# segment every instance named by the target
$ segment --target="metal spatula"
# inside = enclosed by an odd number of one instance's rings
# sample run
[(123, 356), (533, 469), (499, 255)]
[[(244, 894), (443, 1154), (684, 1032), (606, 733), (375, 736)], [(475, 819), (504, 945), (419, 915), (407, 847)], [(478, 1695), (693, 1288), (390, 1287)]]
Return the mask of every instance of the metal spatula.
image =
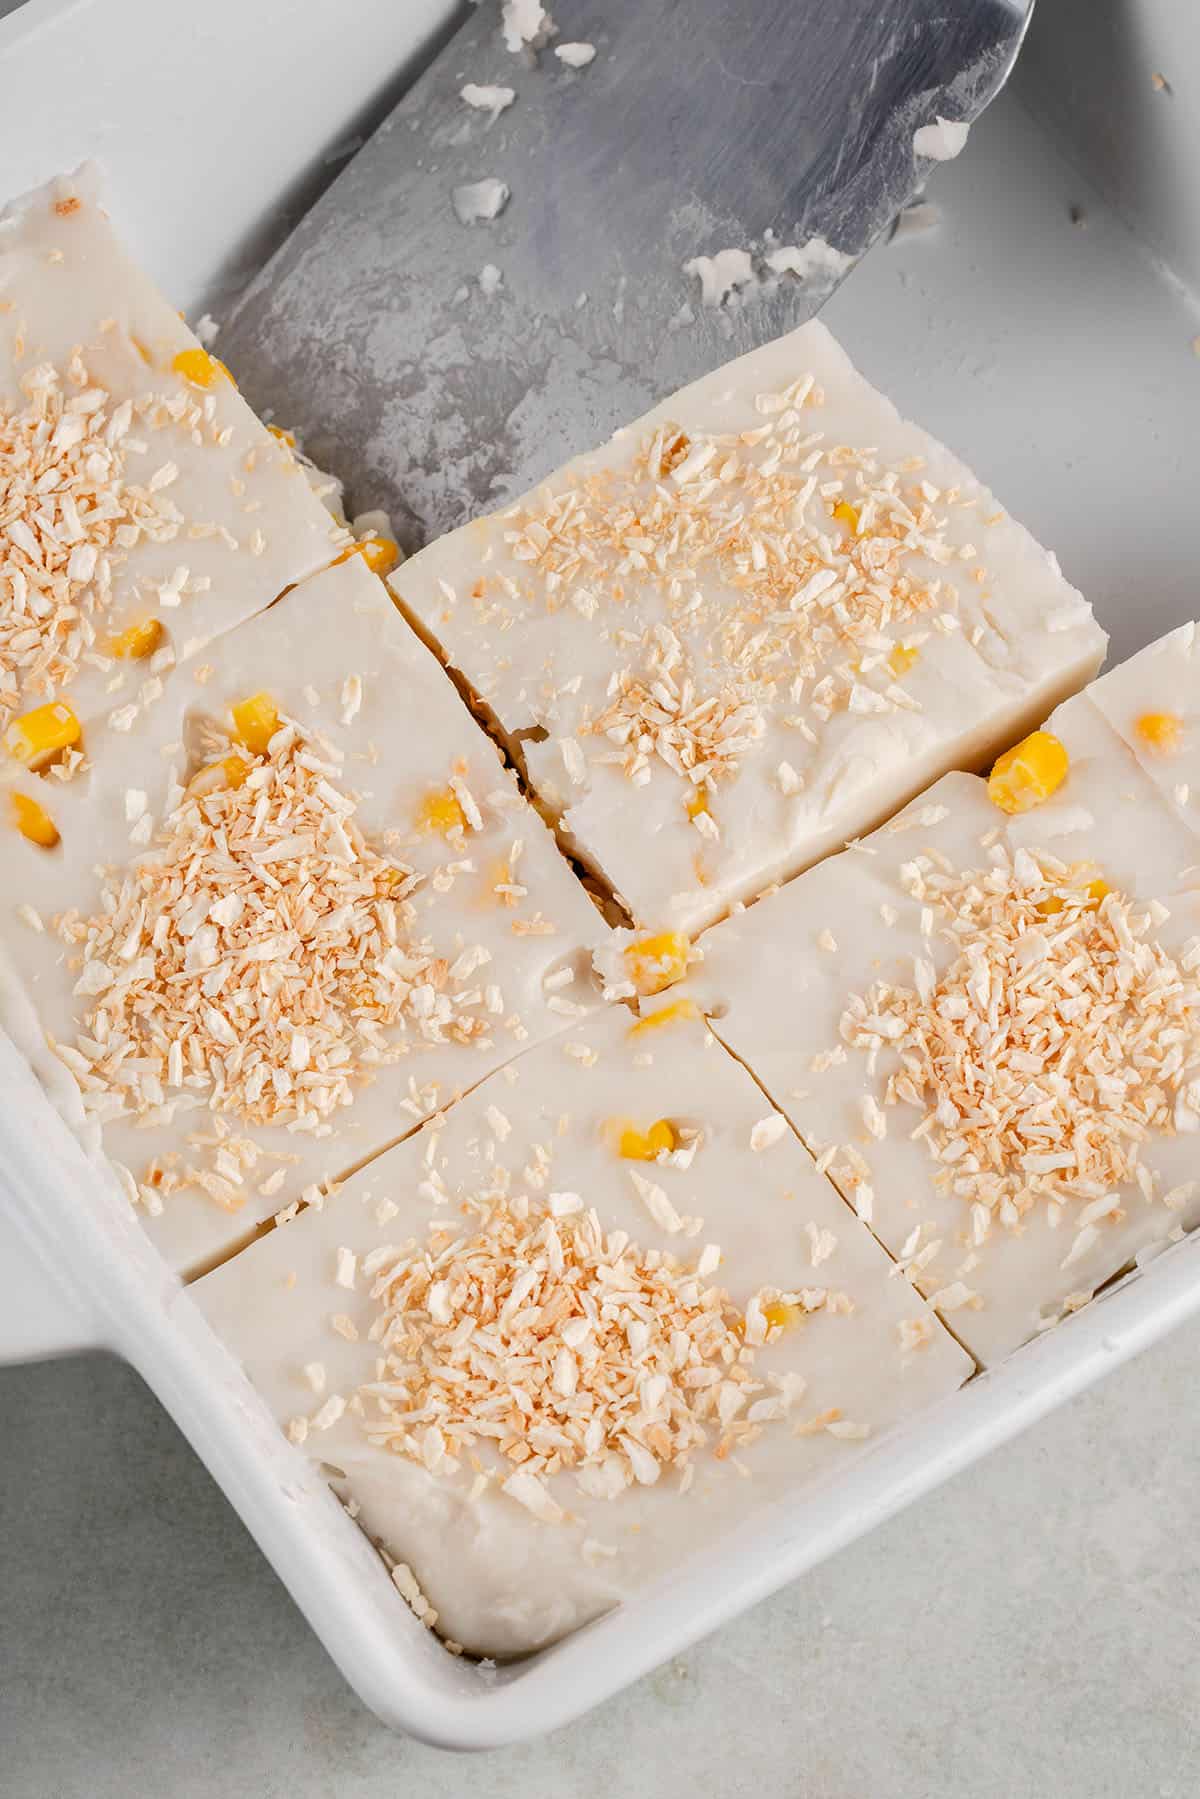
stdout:
[[(1002, 85), (1018, 49), (1033, 0), (575, 0), (554, 0), (557, 35), (538, 51), (505, 49), (497, 0), (485, 0), (255, 281), (221, 334), (220, 350), (254, 403), (301, 432), (309, 454), (348, 483), (352, 509), (386, 506), (406, 549), (503, 502), (679, 385), (811, 316), (842, 274), (912, 197), (930, 165), (914, 151), (914, 132), (938, 118), (969, 122)], [(497, 115), (462, 100), (464, 84), (509, 86), (516, 98)], [(565, 43), (593, 44), (595, 59), (578, 69), (554, 54)], [(708, 264), (683, 265), (729, 250), (751, 253)], [(730, 274), (743, 279), (721, 301)]]

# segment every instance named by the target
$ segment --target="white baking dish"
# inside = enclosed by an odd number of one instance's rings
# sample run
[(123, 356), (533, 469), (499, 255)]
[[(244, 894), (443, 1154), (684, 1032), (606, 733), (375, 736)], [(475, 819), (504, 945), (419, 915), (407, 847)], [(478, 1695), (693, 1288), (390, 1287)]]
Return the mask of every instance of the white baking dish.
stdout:
[(433, 1743), (461, 1749), (496, 1746), (562, 1725), (890, 1516), (1200, 1310), (1200, 1239), (1181, 1243), (990, 1374), (978, 1378), (901, 1433), (868, 1446), (852, 1469), (772, 1514), (638, 1599), (526, 1661), (489, 1672), (448, 1655), (408, 1612), (364, 1537), (302, 1457), (290, 1448), (253, 1390), (146, 1240), (117, 1188), (86, 1157), (9, 1041), (0, 1039), (0, 1087), (4, 1108), (0, 1196), (6, 1232), (62, 1296), (69, 1341), (108, 1348), (130, 1360), (172, 1415), (217, 1479), (351, 1684), (383, 1721)]
[[(440, 1745), (483, 1748), (546, 1731), (569, 1720), (865, 1532), (1200, 1310), (1200, 1239), (1179, 1244), (1057, 1328), (896, 1435), (869, 1445), (849, 1470), (572, 1638), (520, 1664), (489, 1673), (447, 1655), (406, 1610), (370, 1547), (302, 1457), (289, 1447), (242, 1375), (150, 1247), (116, 1187), (87, 1157), (9, 1039), (0, 1036), (0, 1361), (91, 1346), (112, 1350), (135, 1365), (202, 1456), (352, 1685), (385, 1722)], [(1191, 523), (1198, 460), (1195, 408), (1200, 372), (1189, 345), (1200, 324), (1190, 301), (1012, 100), (1003, 100), (978, 130), (968, 158), (940, 175), (934, 196), (947, 214), (940, 235), (875, 252), (826, 313), (873, 379), (977, 466), (1042, 539), (1059, 547), (1070, 577), (1089, 592), (1121, 655), (1198, 610)], [(21, 187), (97, 145), (75, 137), (20, 170)], [(75, 8), (34, 0), (28, 9), (41, 35)], [(1138, 379), (1106, 380), (1114, 350), (1136, 359)], [(989, 403), (962, 405), (964, 367)], [(23, 48), (6, 21), (0, 58)], [(1156, 245), (1171, 250), (1169, 222), (1155, 218)], [(1070, 205), (1084, 208), (1086, 228), (1071, 224)], [(5, 92), (25, 91), (4, 74)]]

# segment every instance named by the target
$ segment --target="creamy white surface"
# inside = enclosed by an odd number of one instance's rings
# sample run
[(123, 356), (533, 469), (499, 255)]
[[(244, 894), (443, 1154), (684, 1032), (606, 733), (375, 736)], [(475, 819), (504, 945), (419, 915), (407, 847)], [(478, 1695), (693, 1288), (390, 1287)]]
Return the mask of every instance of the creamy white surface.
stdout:
[[(1200, 661), (1197, 650), (1197, 625), (1193, 621), (1158, 639), (1120, 665), (1104, 673), (1087, 691), (1090, 699), (1134, 755), (1145, 773), (1158, 789), (1167, 808), (1193, 831), (1200, 832)], [(1179, 738), (1169, 745), (1156, 746), (1137, 728), (1139, 719), (1147, 714), (1169, 714), (1179, 722)]]
[[(197, 1283), (190, 1292), (282, 1422), (319, 1408), (303, 1365), (322, 1362), (329, 1392), (345, 1396), (374, 1375), (376, 1350), (367, 1342), (348, 1343), (329, 1324), (331, 1314), (347, 1314), (364, 1337), (376, 1309), (361, 1272), (352, 1291), (335, 1280), (339, 1247), (357, 1254), (425, 1235), (426, 1221), (439, 1210), (418, 1184), (440, 1176), (451, 1205), (506, 1168), (519, 1191), (534, 1191), (522, 1174), (537, 1144), (550, 1151), (547, 1189), (579, 1192), (607, 1229), (625, 1229), (637, 1243), (688, 1259), (713, 1242), (724, 1252), (716, 1279), (742, 1305), (761, 1286), (827, 1286), (852, 1296), (853, 1316), (814, 1314), (758, 1354), (757, 1368), (801, 1371), (809, 1385), (791, 1415), (797, 1422), (833, 1406), (877, 1435), (961, 1383), (972, 1364), (940, 1327), (922, 1349), (901, 1350), (899, 1323), (931, 1315), (812, 1163), (791, 1132), (756, 1154), (750, 1132), (771, 1109), (748, 1076), (697, 1021), (683, 1021), (648, 1037), (632, 1036), (629, 1011), (608, 1007), (500, 1072), (435, 1123), (362, 1170), (319, 1211), (305, 1212)], [(336, 1486), (359, 1505), (363, 1528), (412, 1569), (439, 1615), (438, 1629), (478, 1653), (514, 1654), (549, 1642), (720, 1539), (756, 1509), (846, 1465), (859, 1445), (823, 1434), (797, 1437), (782, 1419), (740, 1454), (751, 1477), (699, 1450), (694, 1486), (684, 1494), (670, 1470), (651, 1486), (627, 1486), (615, 1499), (590, 1498), (567, 1471), (545, 1483), (570, 1518), (548, 1525), (494, 1487), (472, 1501), (470, 1472), (443, 1476), (367, 1443), (358, 1417), (350, 1410), (329, 1429), (309, 1432), (304, 1452), (342, 1471)], [(643, 1127), (663, 1117), (700, 1127), (704, 1139), (689, 1168), (626, 1162), (614, 1153), (609, 1128), (616, 1117)], [(703, 1229), (691, 1240), (658, 1229), (635, 1191), (630, 1172), (653, 1175), (681, 1213), (704, 1217)], [(837, 1248), (814, 1269), (806, 1224), (833, 1232)], [(596, 1053), (589, 1067), (568, 1052), (581, 1043)], [(385, 1199), (399, 1209), (381, 1225), (374, 1213)], [(616, 1550), (615, 1556), (583, 1551), (588, 1539)], [(494, 1106), (511, 1128), (502, 1136), (488, 1114)]]
[[(99, 864), (123, 868), (151, 854), (130, 841), (126, 793), (140, 790), (158, 820), (172, 773), (185, 767), (180, 747), (198, 716), (228, 721), (228, 704), (265, 689), (303, 728), (319, 731), (345, 754), (340, 786), (361, 796), (357, 819), (369, 839), (392, 833), (388, 848), (427, 878), (414, 895), (418, 926), (450, 961), (468, 944), (490, 952), (479, 980), (497, 982), (504, 1002), (490, 1037), (475, 1045), (412, 1043), (411, 1050), (362, 1088), (325, 1137), (298, 1136), (276, 1126), (246, 1133), (272, 1150), (296, 1154), (282, 1188), (266, 1198), (255, 1192), (273, 1162), (247, 1183), (247, 1204), (232, 1216), (195, 1189), (173, 1194), (146, 1226), (172, 1265), (186, 1271), (234, 1244), (315, 1181), (337, 1176), (392, 1141), (507, 1058), (562, 1026), (571, 1006), (595, 999), (586, 965), (588, 947), (606, 930), (591, 902), (443, 673), (399, 616), (382, 585), (356, 557), (300, 586), (276, 607), (213, 644), (210, 659), (176, 670), (163, 697), (131, 734), (100, 727), (92, 769), (64, 786), (26, 775), (18, 786), (52, 810), (62, 842), (50, 852), (28, 842), (6, 823), (0, 867), (0, 942), (21, 976), (46, 1032), (73, 1041), (81, 1015), (66, 947), (49, 927), (53, 916), (73, 907), (90, 916), (100, 898)], [(150, 1128), (119, 1119), (104, 1127), (106, 1149), (135, 1172), (210, 1122), (206, 1107)], [(443, 837), (416, 829), (421, 801), (458, 773), (475, 796), (484, 821), (459, 850)], [(518, 874), (528, 894), (509, 910), (494, 893), (497, 871), (521, 842)], [(350, 674), (362, 678), (361, 709), (347, 726), (343, 685)], [(547, 975), (576, 969), (579, 976), (553, 991), (543, 988)], [(543, 935), (516, 934), (539, 915), (554, 929)], [(32, 905), (48, 927), (39, 934), (17, 909)], [(463, 872), (433, 881), (453, 861)]]
[[(933, 851), (958, 870), (987, 867), (986, 837), (1049, 853), (1067, 862), (1093, 862), (1108, 883), (1140, 899), (1163, 898), (1171, 917), (1151, 934), (1175, 956), (1200, 928), (1200, 875), (1188, 871), (1197, 858), (1197, 842), (1171, 815), (1131, 754), (1109, 729), (1086, 695), (1058, 708), (1048, 723), (1072, 757), (1068, 778), (1048, 803), (1010, 819), (991, 804), (982, 780), (950, 774), (856, 852), (848, 851), (704, 935), (702, 961), (685, 989), (712, 1015), (715, 1029), (758, 1078), (816, 1154), (831, 1144), (852, 1144), (869, 1165), (874, 1192), (872, 1228), (894, 1255), (919, 1224), (921, 1246), (940, 1240), (944, 1248), (919, 1278), (928, 1294), (960, 1279), (982, 1303), (954, 1310), (949, 1320), (956, 1334), (985, 1366), (997, 1362), (1059, 1313), (1068, 1294), (1089, 1293), (1174, 1228), (1200, 1223), (1200, 1197), (1176, 1212), (1145, 1201), (1133, 1188), (1122, 1188), (1123, 1221), (1101, 1220), (1098, 1239), (1066, 1268), (1061, 1267), (1077, 1235), (1070, 1204), (1056, 1229), (1038, 1206), (1018, 1234), (995, 1224), (973, 1263), (968, 1202), (933, 1185), (938, 1166), (924, 1145), (907, 1135), (918, 1115), (903, 1105), (889, 1111), (887, 1135), (878, 1141), (864, 1128), (863, 1098), (881, 1099), (895, 1053), (883, 1052), (873, 1074), (864, 1053), (850, 1048), (844, 1061), (815, 1072), (812, 1059), (840, 1046), (840, 1020), (850, 995), (865, 994), (877, 978), (911, 987), (914, 956), (924, 956), (941, 975), (957, 952), (938, 933), (922, 934), (920, 908), (898, 879), (901, 863)], [(1142, 1158), (1167, 1190), (1196, 1177), (1197, 1139), (1184, 1135), (1149, 1139)], [(886, 905), (897, 915), (890, 925), (880, 913)]]
[[(111, 228), (97, 171), (89, 166), (38, 190), (0, 214), (0, 409), (23, 407), (22, 380), (34, 367), (50, 362), (64, 375), (73, 350), (80, 349), (93, 383), (111, 395), (110, 412), (123, 401), (188, 396), (207, 411), (203, 428), (195, 433), (177, 424), (131, 431), (144, 448), (128, 450), (126, 481), (146, 484), (162, 465), (173, 461), (179, 473), (166, 492), (184, 521), (173, 540), (136, 543), (114, 569), (113, 600), (97, 625), (102, 640), (148, 617), (158, 618), (179, 661), (208, 639), (262, 610), (286, 587), (324, 566), (347, 538), (312, 491), (301, 466), (250, 410), (231, 383), (218, 377), (208, 391), (192, 387), (171, 366), (177, 353), (201, 348), (186, 323), (126, 254)], [(107, 667), (87, 665), (63, 693), (81, 717), (92, 718), (136, 700), (148, 664), (109, 659)], [(212, 585), (173, 606), (160, 606), (157, 589), (181, 566)], [(193, 536), (190, 526), (222, 526), (237, 546), (218, 535)], [(53, 209), (76, 198), (81, 205), (64, 216)], [(27, 702), (39, 705), (48, 695), (39, 692)]]
[[(534, 785), (580, 853), (621, 894), (640, 923), (696, 929), (869, 828), (950, 767), (977, 767), (1096, 672), (1105, 638), (1057, 565), (948, 450), (906, 420), (861, 377), (823, 326), (810, 324), (675, 394), (602, 448), (571, 463), (516, 506), (439, 540), (404, 566), (395, 583), (405, 605), (482, 698), (509, 739), (520, 739)], [(920, 460), (920, 477), (955, 495), (944, 535), (956, 555), (972, 547), (977, 554), (935, 565), (909, 553), (913, 573), (943, 577), (945, 609), (962, 627), (947, 634), (922, 616), (894, 626), (896, 640), (920, 639), (921, 657), (899, 683), (913, 705), (866, 713), (839, 710), (825, 723), (781, 688), (763, 702), (764, 733), (709, 798), (720, 840), (705, 837), (684, 811), (691, 785), (656, 757), (647, 784), (637, 786), (610, 760), (612, 745), (586, 728), (608, 702), (610, 680), (623, 670), (638, 674), (650, 636), (668, 617), (662, 592), (634, 568), (623, 574), (621, 602), (597, 579), (598, 607), (590, 618), (514, 556), (508, 540), (518, 515), (604, 471), (619, 471), (665, 420), (694, 437), (757, 430), (772, 421), (755, 400), (779, 392), (808, 372), (825, 396), (803, 412), (807, 431), (823, 433), (825, 444), (875, 448), (886, 468)], [(681, 628), (701, 696), (728, 683), (732, 667), (715, 652), (710, 631)], [(705, 601), (733, 610), (739, 595), (715, 566), (705, 566)], [(804, 516), (829, 532), (832, 496), (816, 496)], [(862, 685), (882, 695), (892, 676), (878, 669), (862, 676)], [(800, 778), (800, 791), (782, 791), (780, 769), (786, 762)], [(798, 713), (818, 733), (815, 745), (791, 722)], [(519, 583), (521, 599), (505, 596), (505, 579)], [(563, 741), (581, 776), (564, 762)]]

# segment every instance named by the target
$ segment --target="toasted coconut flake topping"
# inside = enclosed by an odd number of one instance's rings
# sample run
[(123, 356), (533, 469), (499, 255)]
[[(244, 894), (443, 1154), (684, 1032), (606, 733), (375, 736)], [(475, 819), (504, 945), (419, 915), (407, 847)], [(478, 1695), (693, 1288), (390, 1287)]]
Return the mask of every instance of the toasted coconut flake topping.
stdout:
[[(1094, 867), (1068, 866), (1043, 851), (1009, 853), (996, 845), (989, 868), (970, 874), (944, 870), (927, 857), (905, 865), (904, 883), (958, 952), (940, 977), (927, 959), (916, 960), (912, 988), (880, 982), (850, 1001), (840, 1022), (843, 1040), (875, 1061), (886, 1052), (890, 1066), (882, 1087), (882, 1107), (911, 1106), (922, 1115), (915, 1130), (938, 1165), (936, 1183), (969, 1203), (972, 1241), (983, 1245), (996, 1223), (1016, 1230), (1032, 1207), (1071, 1204), (1076, 1234), (1063, 1266), (1087, 1252), (1103, 1222), (1123, 1217), (1117, 1190), (1133, 1183), (1149, 1200), (1158, 1197), (1155, 1178), (1141, 1161), (1141, 1145), (1152, 1132), (1170, 1135), (1200, 1128), (1200, 992), (1185, 956), (1177, 963), (1151, 935), (1163, 909), (1142, 907), (1097, 879)], [(974, 1303), (970, 1289), (957, 1280), (941, 1292), (946, 1306)], [(862, 1181), (850, 1158), (837, 1177)], [(930, 1245), (914, 1261), (931, 1260), (940, 1245)]]
[[(24, 404), (11, 412), (0, 409), (0, 718), (0, 730), (27, 699), (62, 689), (75, 678), (85, 657), (108, 650), (99, 628), (111, 600), (114, 570), (141, 540), (169, 541), (179, 533), (180, 515), (165, 491), (174, 479), (174, 465), (166, 460), (144, 486), (126, 480), (126, 442), (136, 415), (130, 401), (112, 407), (109, 393), (93, 383), (78, 352), (61, 372), (48, 363), (32, 369), (22, 380)], [(164, 423), (144, 404), (136, 417), (140, 428)]]
[(389, 1255), (370, 1292), (381, 1308), (369, 1335), (381, 1346), (376, 1378), (357, 1390), (363, 1428), (371, 1441), (443, 1475), (478, 1466), (477, 1445), (490, 1445), (501, 1490), (547, 1523), (568, 1515), (545, 1483), (560, 1471), (573, 1471), (585, 1493), (613, 1498), (633, 1483), (652, 1484), (673, 1467), (685, 1481), (693, 1453), (709, 1443), (720, 1458), (756, 1437), (765, 1421), (786, 1413), (805, 1385), (799, 1375), (757, 1372), (755, 1347), (775, 1340), (774, 1313), (844, 1312), (843, 1298), (819, 1288), (788, 1295), (767, 1288), (751, 1296), (743, 1318), (724, 1289), (707, 1283), (720, 1252), (710, 1244), (695, 1263), (641, 1247), (623, 1231), (606, 1232), (579, 1195), (553, 1194), (546, 1203), (501, 1189), (508, 1179), (500, 1172), (497, 1190), (463, 1198), (460, 1218), (433, 1220), (426, 1242)]
[[(779, 393), (757, 396), (761, 426), (736, 434), (692, 435), (663, 422), (621, 466), (574, 477), (562, 491), (508, 514), (507, 544), (512, 557), (530, 571), (522, 580), (485, 571), (471, 592), (480, 623), (503, 631), (529, 607), (574, 611), (616, 652), (607, 703), (575, 725), (582, 739), (609, 739), (616, 749), (592, 751), (593, 759), (618, 762), (634, 782), (645, 782), (655, 759), (694, 781), (727, 779), (764, 731), (764, 710), (778, 699), (805, 706), (817, 724), (844, 708), (886, 712), (916, 703), (896, 684), (888, 655), (915, 619), (927, 615), (940, 629), (953, 627), (954, 591), (938, 572), (961, 555), (946, 538), (947, 511), (962, 498), (922, 483), (916, 463), (889, 469), (874, 451), (828, 442), (819, 427), (823, 394), (807, 374)], [(659, 603), (654, 620), (637, 614), (638, 590), (651, 592)], [(559, 695), (578, 691), (573, 664)]]
[[(165, 1123), (178, 1109), (202, 1106), (249, 1124), (325, 1136), (335, 1114), (380, 1065), (398, 1060), (419, 1042), (487, 1046), (490, 1014), (473, 973), (479, 958), (461, 954), (453, 964), (417, 933), (411, 898), (418, 877), (371, 846), (355, 823), (356, 800), (334, 786), (329, 765), (309, 748), (295, 723), (285, 723), (236, 786), (193, 783), (158, 832), (152, 854), (107, 881), (98, 914), (86, 920), (71, 912), (54, 921), (60, 936), (80, 949), (76, 993), (86, 997), (77, 1047), (58, 1046), (83, 1087), (85, 1104), (100, 1121), (126, 1114), (150, 1124)], [(254, 1143), (232, 1139), (221, 1118), (197, 1165), (162, 1172), (157, 1192), (195, 1183), (231, 1211), (243, 1203), (242, 1182), (259, 1156)]]
[[(731, 683), (718, 693), (698, 698), (689, 679), (678, 685), (670, 675), (662, 671), (651, 687), (625, 673), (620, 678), (620, 694), (595, 720), (592, 729), (623, 749), (623, 770), (636, 784), (648, 777), (649, 759), (653, 756), (693, 782), (716, 781), (734, 772), (747, 747), (764, 734), (764, 720), (753, 700)], [(706, 814), (701, 808), (693, 822)]]

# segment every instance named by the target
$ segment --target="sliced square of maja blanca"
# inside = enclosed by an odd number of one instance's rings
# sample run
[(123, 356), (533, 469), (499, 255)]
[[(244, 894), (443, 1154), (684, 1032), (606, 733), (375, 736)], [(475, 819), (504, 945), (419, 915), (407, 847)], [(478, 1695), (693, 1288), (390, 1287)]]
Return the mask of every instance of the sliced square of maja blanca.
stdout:
[(57, 753), (56, 775), (69, 776), (88, 752), (86, 722), (107, 716), (125, 730), (160, 693), (166, 671), (214, 636), (265, 608), (282, 590), (330, 562), (351, 540), (312, 490), (284, 435), (272, 435), (240, 397), (226, 368), (207, 351), (124, 251), (112, 229), (95, 172), (86, 168), (39, 190), (0, 213), (0, 737), (7, 760), (36, 761)]
[(783, 1110), (853, 1205), (982, 1364), (993, 1364), (1134, 1261), (1200, 1222), (1197, 1138), (1200, 1108), (1200, 848), (1086, 694), (1059, 707), (1046, 726), (998, 762), (990, 781), (950, 774), (873, 836), (706, 934), (688, 982), (652, 1004), (696, 1003)]
[(364, 1528), (396, 1562), (396, 1585), (448, 1639), (482, 1655), (511, 1656), (550, 1642), (726, 1536), (764, 1506), (845, 1468), (865, 1438), (882, 1434), (961, 1384), (973, 1366), (823, 1177), (780, 1115), (694, 1015), (639, 1025), (624, 1007), (604, 1008), (499, 1072), (450, 1111), (357, 1174), (319, 1211), (303, 1212), (189, 1290), (293, 1440), (327, 1469)]
[(84, 1104), (164, 1255), (185, 1272), (239, 1241), (258, 1223), (342, 1174), (590, 1003), (589, 944), (607, 927), (438, 664), (399, 617), (385, 587), (356, 558), (310, 579), (265, 613), (214, 642), (208, 657), (174, 670), (136, 736), (103, 726), (93, 766), (64, 787), (28, 775), (10, 797), (0, 862), (0, 940), (46, 1032), (82, 1088)]
[(1063, 580), (1054, 561), (949, 451), (906, 420), (860, 375), (824, 327), (812, 323), (686, 388), (509, 508), (443, 538), (407, 563), (394, 582), (406, 610), (468, 682), (509, 743), (574, 851), (617, 891), (639, 926), (694, 931), (868, 829), (950, 767), (981, 767), (1096, 672), (1106, 641), (1083, 598)]

